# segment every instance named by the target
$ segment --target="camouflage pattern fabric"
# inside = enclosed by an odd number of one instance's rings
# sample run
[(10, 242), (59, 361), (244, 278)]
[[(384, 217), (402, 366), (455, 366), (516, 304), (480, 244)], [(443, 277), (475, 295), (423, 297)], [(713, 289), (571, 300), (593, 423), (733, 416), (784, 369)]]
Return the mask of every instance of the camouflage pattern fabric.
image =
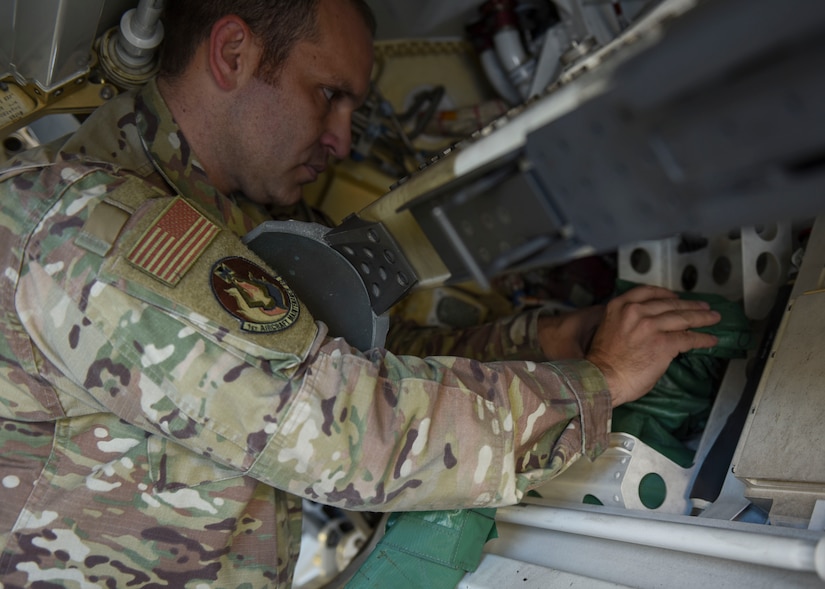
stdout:
[(467, 341), (476, 342), (483, 360), (491, 353), (535, 358), (535, 328), (528, 317), (487, 329), (482, 338), (441, 342), (441, 355), (403, 356), (379, 348), (362, 354), (339, 339), (331, 339), (279, 277), (241, 244), (239, 237), (266, 218), (266, 211), (213, 189), (152, 83), (136, 95), (126, 94), (101, 107), (70, 140), (27, 154), (0, 175), (0, 299), (0, 577), (3, 587), (153, 587), (289, 587), (300, 544), (302, 497), (352, 510), (388, 511), (490, 507), (513, 503), (584, 454), (593, 456), (605, 448), (611, 404), (602, 374), (588, 362), (487, 361), (449, 356), (450, 347), (469, 353)]
[(459, 329), (429, 326), (420, 326), (410, 321), (396, 320), (390, 326), (385, 347), (405, 354), (418, 356), (447, 355), (471, 358), (483, 362), (488, 362), (512, 359), (527, 360), (538, 362), (545, 360), (538, 341), (537, 324), (539, 316), (546, 311), (541, 308), (535, 308), (513, 316), (504, 318), (491, 323)]

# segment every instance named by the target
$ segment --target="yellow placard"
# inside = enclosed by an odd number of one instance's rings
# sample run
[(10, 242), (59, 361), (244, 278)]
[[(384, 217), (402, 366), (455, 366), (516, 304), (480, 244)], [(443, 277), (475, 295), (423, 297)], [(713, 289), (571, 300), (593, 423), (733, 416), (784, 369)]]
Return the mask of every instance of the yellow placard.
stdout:
[(0, 88), (0, 128), (23, 118), (33, 111), (36, 105), (34, 101), (25, 94), (23, 90), (13, 83), (8, 83), (2, 88)]

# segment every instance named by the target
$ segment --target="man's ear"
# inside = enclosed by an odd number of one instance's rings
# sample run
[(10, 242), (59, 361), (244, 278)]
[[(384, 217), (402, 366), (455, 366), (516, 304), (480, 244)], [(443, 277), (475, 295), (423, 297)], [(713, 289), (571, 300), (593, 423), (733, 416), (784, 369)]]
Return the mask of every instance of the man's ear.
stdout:
[(260, 46), (245, 21), (236, 15), (228, 15), (223, 17), (214, 24), (211, 31), (209, 50), (209, 63), (212, 76), (218, 86), (225, 91), (234, 89), (253, 76), (257, 68), (261, 53)]

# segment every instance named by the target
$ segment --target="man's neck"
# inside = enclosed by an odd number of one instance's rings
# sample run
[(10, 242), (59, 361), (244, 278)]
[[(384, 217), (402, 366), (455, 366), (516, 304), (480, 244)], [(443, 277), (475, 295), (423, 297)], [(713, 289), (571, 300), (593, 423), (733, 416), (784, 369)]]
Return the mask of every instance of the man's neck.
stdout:
[(213, 186), (223, 194), (230, 194), (233, 190), (228, 178), (222, 173), (219, 158), (209, 146), (220, 145), (217, 134), (221, 133), (221, 126), (226, 117), (210, 97), (208, 89), (201, 91), (183, 74), (180, 79), (168, 79), (160, 76), (157, 81), (158, 90), (187, 141), (194, 155), (203, 168)]

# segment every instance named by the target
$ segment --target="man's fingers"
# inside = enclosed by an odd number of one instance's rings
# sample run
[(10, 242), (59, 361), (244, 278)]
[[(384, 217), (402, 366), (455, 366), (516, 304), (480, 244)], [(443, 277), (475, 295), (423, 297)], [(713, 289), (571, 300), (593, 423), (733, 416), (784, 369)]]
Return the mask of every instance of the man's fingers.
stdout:
[(694, 349), (705, 349), (714, 347), (718, 342), (718, 338), (712, 335), (690, 331), (671, 333), (677, 343), (677, 348), (679, 353), (684, 353)]
[(718, 312), (709, 310), (678, 310), (657, 315), (652, 319), (655, 323), (655, 328), (661, 331), (670, 332), (678, 332), (700, 327), (704, 327), (716, 324), (722, 318)]
[(653, 299), (645, 302), (628, 304), (627, 308), (632, 310), (640, 317), (649, 317), (672, 313), (699, 311), (706, 311), (710, 309), (710, 305), (704, 301), (693, 301), (676, 298), (668, 299)]
[[(613, 300), (609, 305), (609, 312), (618, 313), (624, 316), (627, 320), (634, 321), (666, 314), (697, 311), (707, 311), (711, 306), (705, 301), (686, 300), (678, 298), (676, 294), (669, 290), (657, 287), (645, 287), (636, 288)], [(691, 326), (686, 325), (682, 330)]]

